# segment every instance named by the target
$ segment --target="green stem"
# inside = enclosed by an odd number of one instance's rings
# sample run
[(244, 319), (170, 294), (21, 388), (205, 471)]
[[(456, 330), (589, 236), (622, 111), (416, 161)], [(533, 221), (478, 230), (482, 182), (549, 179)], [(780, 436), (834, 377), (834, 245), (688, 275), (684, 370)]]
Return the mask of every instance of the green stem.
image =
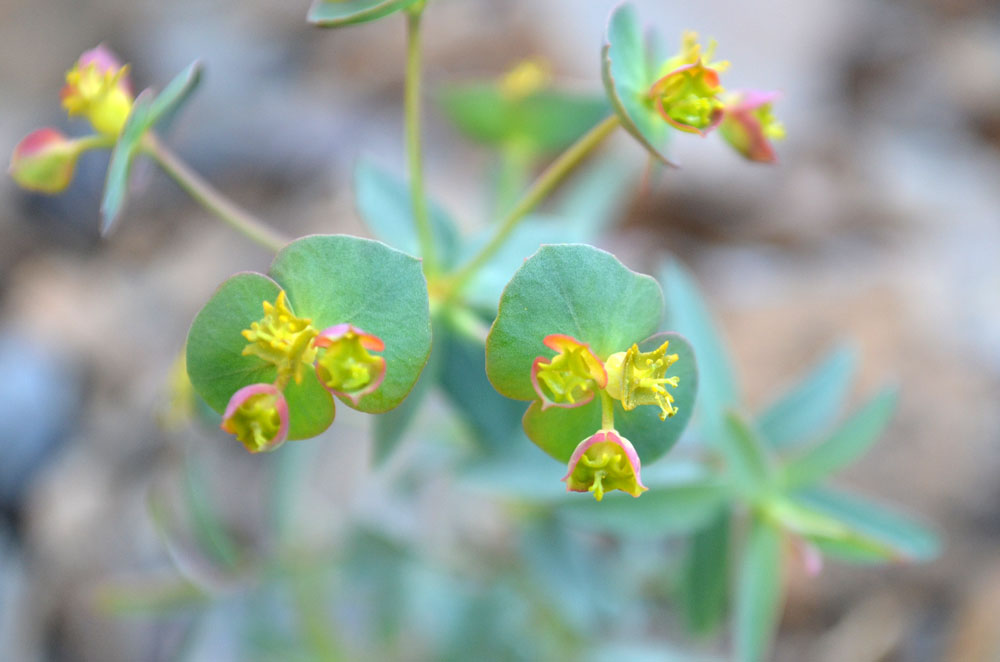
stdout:
[(407, 54), (405, 92), (405, 123), (406, 145), (413, 212), (421, 254), (424, 260), (424, 270), (429, 273), (434, 273), (437, 265), (427, 201), (424, 188), (420, 126), (421, 48), (421, 22), (424, 6), (424, 2), (417, 2), (407, 13)]
[(144, 152), (154, 159), (163, 170), (187, 193), (196, 201), (231, 227), (262, 246), (276, 252), (291, 240), (241, 208), (216, 189), (151, 134), (149, 133), (144, 137), (142, 145)]
[(606, 391), (600, 390), (602, 418), (602, 430), (614, 430), (614, 400)]
[(457, 293), (466, 282), (473, 275), (500, 249), (521, 220), (530, 212), (571, 172), (582, 162), (584, 158), (618, 127), (620, 123), (617, 115), (611, 115), (593, 128), (570, 147), (543, 172), (501, 222), (493, 238), (470, 260), (451, 277), (448, 292), (452, 295)]

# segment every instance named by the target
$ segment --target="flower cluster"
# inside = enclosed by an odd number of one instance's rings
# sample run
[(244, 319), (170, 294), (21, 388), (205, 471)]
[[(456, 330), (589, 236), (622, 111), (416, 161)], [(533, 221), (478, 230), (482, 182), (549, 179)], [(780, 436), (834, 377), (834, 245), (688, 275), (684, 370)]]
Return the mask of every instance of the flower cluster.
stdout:
[(290, 383), (302, 383), (306, 370), (312, 368), (323, 387), (332, 394), (345, 398), (356, 404), (361, 398), (377, 389), (385, 377), (386, 363), (384, 358), (370, 353), (384, 351), (384, 344), (381, 339), (349, 324), (339, 324), (321, 331), (313, 326), (311, 319), (296, 316), (288, 306), (285, 292), (281, 291), (274, 302), (263, 301), (264, 316), (241, 332), (248, 343), (242, 351), (243, 355), (258, 357), (277, 368), (275, 382), (251, 384), (233, 394), (223, 415), (222, 429), (234, 435), (253, 453), (274, 450), (287, 439), (289, 424), (288, 404), (284, 392)]
[(95, 133), (77, 138), (69, 138), (56, 129), (48, 127), (39, 129), (29, 134), (16, 146), (12, 156), (9, 172), (16, 182), (25, 189), (45, 193), (58, 193), (66, 189), (72, 181), (79, 155), (90, 149), (111, 147), (119, 136), (131, 111), (134, 99), (128, 73), (128, 65), (123, 65), (112, 51), (102, 44), (82, 54), (73, 67), (66, 73), (65, 84), (60, 93), (62, 105), (70, 118), (83, 117), (89, 121)]
[(544, 410), (549, 407), (575, 408), (588, 404), (598, 393), (602, 399), (603, 420), (601, 429), (580, 443), (571, 456), (565, 480), (568, 491), (591, 492), (599, 502), (605, 492), (617, 489), (637, 497), (647, 489), (641, 482), (639, 457), (631, 443), (613, 428), (613, 402), (617, 400), (626, 412), (642, 405), (659, 406), (661, 421), (678, 413), (673, 396), (667, 387), (679, 387), (679, 376), (667, 376), (667, 372), (679, 359), (678, 354), (667, 354), (669, 340), (651, 352), (641, 352), (635, 343), (628, 350), (610, 355), (604, 362), (587, 345), (568, 335), (552, 334), (544, 338), (544, 344), (557, 353), (552, 357), (536, 357), (531, 370), (531, 382)]
[(784, 138), (784, 129), (772, 114), (772, 105), (779, 95), (772, 92), (739, 92), (724, 96), (725, 91), (720, 82), (720, 76), (729, 66), (728, 61), (713, 61), (716, 44), (713, 40), (703, 49), (696, 32), (685, 31), (680, 52), (667, 60), (660, 68), (659, 77), (649, 90), (649, 99), (662, 119), (678, 130), (704, 136), (718, 127), (723, 138), (743, 156), (753, 161), (772, 162), (776, 158), (769, 140)]

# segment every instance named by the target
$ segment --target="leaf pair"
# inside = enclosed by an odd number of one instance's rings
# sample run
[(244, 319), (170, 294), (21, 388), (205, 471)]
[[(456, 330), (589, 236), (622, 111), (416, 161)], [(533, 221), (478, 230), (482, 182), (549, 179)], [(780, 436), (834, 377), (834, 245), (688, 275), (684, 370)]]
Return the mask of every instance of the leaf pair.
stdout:
[(587, 344), (600, 361), (637, 343), (645, 344), (644, 350), (670, 340), (669, 351), (680, 357), (672, 374), (679, 376), (679, 385), (674, 392), (678, 415), (661, 422), (658, 409), (644, 405), (626, 412), (620, 403), (614, 404), (614, 426), (631, 441), (643, 463), (652, 462), (668, 451), (679, 438), (693, 410), (698, 378), (693, 351), (685, 339), (675, 334), (654, 335), (663, 312), (662, 293), (655, 279), (629, 271), (611, 254), (585, 245), (544, 245), (519, 269), (502, 294), (497, 318), (487, 339), (487, 375), (498, 392), (511, 399), (533, 401), (524, 418), (524, 428), (531, 440), (558, 461), (567, 462), (578, 444), (603, 426), (600, 398), (575, 408), (542, 407), (530, 378), (536, 357), (552, 355), (544, 340), (549, 335), (562, 334)]
[[(235, 392), (249, 384), (274, 382), (277, 374), (274, 365), (254, 355), (242, 354), (247, 343), (241, 332), (261, 317), (262, 302), (273, 302), (283, 290), (295, 315), (309, 319), (318, 330), (346, 323), (382, 338), (385, 345), (386, 377), (377, 389), (359, 400), (356, 408), (367, 413), (381, 413), (398, 406), (412, 389), (430, 353), (431, 334), (426, 283), (418, 260), (377, 242), (356, 237), (315, 235), (294, 241), (279, 252), (266, 276), (258, 273), (240, 273), (224, 282), (194, 320), (187, 342), (187, 371), (196, 390), (214, 410), (222, 412)], [(334, 419), (333, 398), (310, 370), (299, 383), (290, 382), (285, 393), (289, 411), (289, 439), (302, 439), (319, 435)], [(341, 398), (349, 406), (355, 406), (350, 400)]]

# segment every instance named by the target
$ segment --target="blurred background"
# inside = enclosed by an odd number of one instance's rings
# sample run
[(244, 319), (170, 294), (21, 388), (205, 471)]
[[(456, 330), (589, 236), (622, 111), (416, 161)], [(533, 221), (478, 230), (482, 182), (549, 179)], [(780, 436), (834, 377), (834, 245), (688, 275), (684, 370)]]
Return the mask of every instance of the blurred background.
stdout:
[[(561, 659), (510, 640), (505, 622), (544, 587), (520, 566), (553, 564), (542, 521), (514, 526), (509, 510), (491, 499), (471, 496), (441, 467), (462, 450), (460, 423), (438, 415), (448, 405), (432, 398), (415, 433), (383, 468), (370, 468), (369, 419), (342, 406), (328, 433), (268, 457), (250, 456), (211, 426), (173, 424), (169, 380), (191, 319), (221, 281), (240, 269), (265, 271), (272, 257), (197, 208), (164, 175), (141, 163), (124, 223), (108, 241), (98, 239), (98, 210), (107, 154), (89, 153), (69, 193), (51, 198), (25, 194), (6, 177), (0, 183), (0, 658), (5, 660), (352, 659), (352, 640), (403, 630), (366, 659), (454, 659)], [(831, 345), (844, 340), (858, 349), (862, 366), (854, 402), (889, 380), (901, 385), (901, 404), (887, 435), (843, 481), (906, 508), (938, 527), (948, 545), (935, 563), (881, 568), (827, 567), (818, 578), (792, 572), (775, 660), (1000, 660), (1000, 185), (1000, 6), (987, 0), (780, 0), (680, 3), (634, 0), (644, 18), (673, 41), (687, 27), (719, 40), (728, 87), (781, 90), (777, 113), (788, 129), (775, 167), (744, 163), (716, 137), (681, 136), (673, 145), (681, 170), (653, 174), (639, 186), (646, 154), (620, 131), (604, 153), (637, 173), (616, 230), (600, 242), (634, 269), (651, 271), (668, 250), (694, 270), (725, 333), (751, 407), (760, 407)], [(166, 136), (170, 144), (211, 182), (288, 234), (366, 231), (353, 211), (352, 170), (361, 154), (402, 174), (404, 20), (399, 16), (336, 32), (308, 27), (305, 1), (0, 0), (0, 151), (10, 152), (23, 135), (43, 124), (80, 134), (58, 107), (63, 74), (81, 52), (103, 41), (131, 63), (135, 87), (160, 86), (195, 58), (206, 65), (203, 85)], [(470, 232), (483, 226), (491, 211), (482, 180), (492, 174), (489, 152), (463, 139), (434, 104), (437, 90), (450, 83), (495, 78), (526, 57), (544, 57), (562, 87), (600, 93), (599, 52), (612, 0), (432, 0), (425, 17), (427, 102), (425, 136), (429, 190)], [(646, 636), (676, 642), (669, 605), (657, 605), (658, 618), (635, 625)], [(654, 563), (671, 552), (659, 542), (630, 550), (628, 563)], [(568, 635), (559, 613), (528, 612), (554, 639)], [(329, 617), (341, 624), (335, 636), (319, 608), (327, 582), (340, 592)], [(440, 647), (422, 648), (417, 634), (437, 628), (449, 633)], [(538, 470), (557, 482), (562, 468), (537, 452)], [(708, 657), (725, 650), (724, 640), (696, 643)], [(492, 624), (490, 633), (462, 626), (463, 618)], [(461, 559), (462, 549), (477, 551), (482, 568)], [(280, 543), (282, 560), (261, 564)], [(313, 653), (291, 653), (306, 640)]]

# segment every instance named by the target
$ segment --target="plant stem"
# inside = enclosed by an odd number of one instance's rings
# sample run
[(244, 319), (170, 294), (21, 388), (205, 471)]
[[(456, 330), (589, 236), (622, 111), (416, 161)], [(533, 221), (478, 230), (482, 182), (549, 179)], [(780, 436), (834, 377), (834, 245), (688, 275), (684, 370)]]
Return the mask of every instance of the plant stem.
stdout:
[(593, 128), (563, 153), (539, 176), (519, 201), (500, 223), (495, 235), (480, 251), (451, 277), (447, 293), (452, 295), (458, 292), (468, 279), (491, 258), (500, 249), (521, 220), (530, 212), (571, 172), (582, 162), (584, 158), (618, 127), (620, 123), (617, 115), (611, 115)]
[(421, 22), (424, 6), (424, 2), (419, 2), (407, 12), (407, 55), (404, 104), (405, 120), (406, 146), (413, 213), (425, 272), (435, 273), (437, 265), (426, 195), (424, 189), (420, 127), (421, 45)]
[(196, 201), (234, 229), (260, 245), (276, 252), (291, 240), (241, 208), (216, 189), (158, 140), (151, 132), (143, 138), (142, 149), (156, 161), (161, 168), (176, 181), (178, 185)]
[(614, 402), (612, 398), (607, 392), (602, 389), (598, 392), (601, 398), (602, 422), (602, 430), (614, 430)]

